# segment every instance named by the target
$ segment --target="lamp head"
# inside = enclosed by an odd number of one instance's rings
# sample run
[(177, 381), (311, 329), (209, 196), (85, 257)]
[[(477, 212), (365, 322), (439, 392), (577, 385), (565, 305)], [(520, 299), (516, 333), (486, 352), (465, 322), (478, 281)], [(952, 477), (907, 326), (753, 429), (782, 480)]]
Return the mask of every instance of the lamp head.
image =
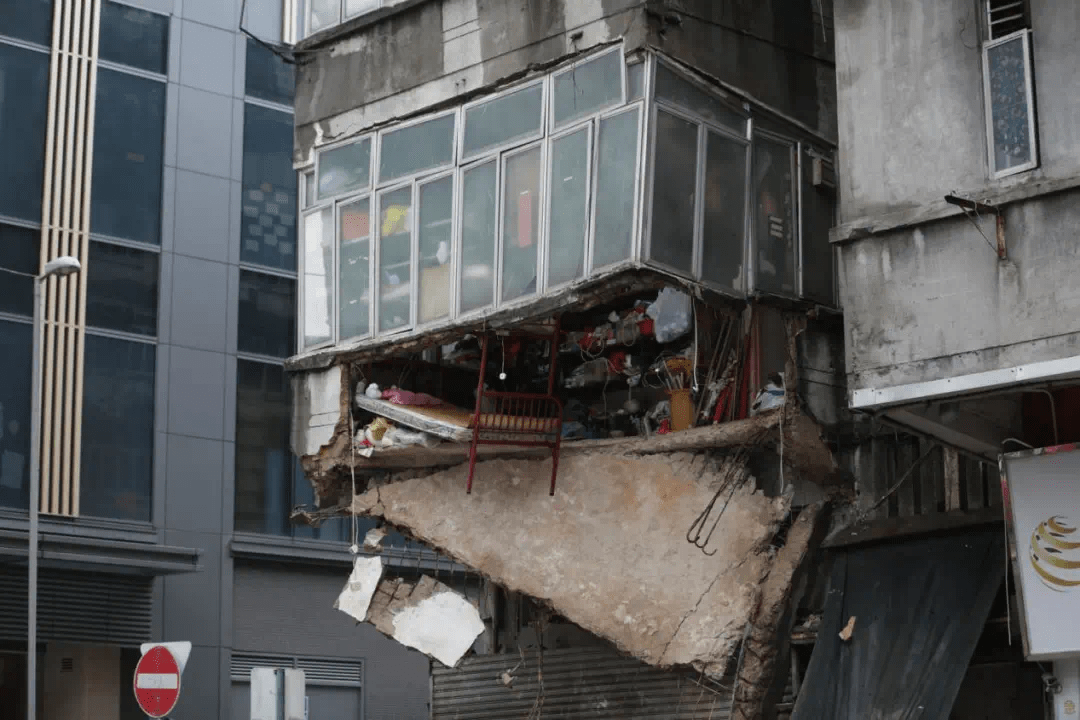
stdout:
[(50, 261), (45, 265), (42, 273), (42, 277), (69, 275), (78, 272), (81, 268), (81, 263), (77, 258), (70, 256), (61, 256)]

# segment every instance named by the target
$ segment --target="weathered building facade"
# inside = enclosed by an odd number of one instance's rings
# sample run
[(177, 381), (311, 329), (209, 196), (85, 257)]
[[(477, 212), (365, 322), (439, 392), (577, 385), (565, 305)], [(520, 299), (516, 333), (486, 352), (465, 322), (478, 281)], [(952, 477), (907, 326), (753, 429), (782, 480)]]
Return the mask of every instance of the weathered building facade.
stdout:
[[(1029, 638), (1022, 635), (1016, 583), (1023, 565), (1042, 562), (1038, 530), (1011, 525), (1017, 516), (997, 467), (1002, 452), (1071, 442), (1080, 430), (1073, 421), (1077, 362), (1073, 271), (1078, 173), (1076, 95), (1064, 90), (1080, 60), (1074, 40), (1080, 13), (1074, 4), (1041, 1), (875, 2), (839, 0), (835, 3), (838, 115), (839, 226), (835, 229), (850, 408), (901, 440), (889, 452), (896, 470), (867, 477), (857, 486), (858, 510), (872, 521), (832, 537), (832, 541), (905, 538), (892, 544), (837, 548), (830, 586), (839, 599), (826, 606), (816, 658), (804, 680), (819, 689), (801, 697), (794, 717), (880, 716), (917, 710), (925, 717), (1067, 717), (1076, 699), (1055, 690), (1050, 667), (1024, 663)], [(994, 579), (966, 600), (944, 580), (962, 566)], [(886, 505), (901, 511), (932, 505), (943, 484), (937, 514), (895, 522), (882, 516)], [(920, 598), (889, 582), (875, 563), (905, 576), (902, 586), (926, 588)], [(903, 631), (906, 640), (885, 650), (872, 639)], [(948, 634), (935, 627), (932, 597), (952, 625)], [(1008, 519), (1013, 563), (1006, 569), (1003, 519)], [(926, 570), (935, 561), (953, 566), (935, 579)], [(836, 631), (850, 621), (848, 636), (836, 641)], [(905, 449), (904, 432), (922, 438)], [(923, 607), (905, 616), (896, 606)], [(948, 654), (951, 670), (934, 664)], [(986, 580), (967, 580), (970, 592)], [(964, 628), (974, 615), (980, 627)], [(988, 536), (972, 528), (985, 523)]]
[[(692, 670), (692, 676), (651, 675), (657, 694), (606, 694), (601, 676), (550, 681), (538, 696), (580, 698), (562, 708), (566, 718), (609, 704), (614, 717), (631, 717), (670, 700), (689, 718), (731, 712), (754, 716), (784, 698), (787, 635), (809, 557), (825, 528), (824, 500), (843, 485), (834, 455), (835, 440), (854, 426), (845, 412), (833, 260), (835, 95), (829, 3), (795, 0), (766, 3), (435, 0), (391, 3), (351, 17), (348, 3), (299, 27), (294, 166), (301, 176), (300, 305), (297, 355), (290, 359), (295, 394), (293, 444), (315, 488), (318, 508), (299, 514), (311, 521), (345, 513), (402, 530), (479, 574), (473, 597), (486, 627), (462, 669), (435, 672), (434, 713), (447, 718), (514, 694), (514, 666), (535, 668), (546, 647), (566, 666), (617, 650), (651, 666)], [(439, 586), (385, 578), (356, 616), (389, 633), (402, 612), (400, 590), (435, 601)], [(511, 672), (501, 685), (479, 675), (492, 661)], [(457, 696), (454, 683), (476, 689)]]

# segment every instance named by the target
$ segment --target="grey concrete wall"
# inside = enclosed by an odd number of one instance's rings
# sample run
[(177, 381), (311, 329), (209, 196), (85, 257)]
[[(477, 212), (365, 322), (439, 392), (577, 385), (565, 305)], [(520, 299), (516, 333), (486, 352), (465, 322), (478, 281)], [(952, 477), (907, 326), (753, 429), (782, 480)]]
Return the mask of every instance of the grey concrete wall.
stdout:
[[(1080, 287), (1077, 283), (1076, 229), (1080, 223), (1080, 191), (1043, 196), (1009, 206), (1006, 212), (1008, 259), (1000, 262), (995, 252), (965, 218), (954, 218), (856, 241), (843, 247), (840, 260), (841, 300), (845, 310), (846, 358), (850, 388), (875, 388), (931, 380), (1080, 355), (1080, 319), (1074, 310), (1080, 305)], [(993, 220), (989, 217), (981, 222), (983, 232), (993, 239)]]
[(598, 45), (623, 39), (628, 49), (652, 44), (834, 138), (835, 97), (831, 61), (831, 27), (815, 9), (832, 7), (830, 1), (802, 0), (717, 2), (698, 0), (676, 3), (647, 0), (551, 0), (543, 2), (476, 0), (429, 0), (368, 25), (347, 24), (338, 37), (302, 47), (297, 75), (295, 164), (311, 163), (313, 146), (431, 108)]
[(1035, 84), (1041, 163), (1039, 169), (1000, 181), (990, 182), (987, 156), (979, 8), (982, 4), (972, 1), (942, 3), (935, 0), (835, 0), (836, 43), (842, 223), (916, 207), (942, 199), (951, 190), (973, 193), (1080, 174), (1080, 126), (1074, 121), (1080, 111), (1080, 95), (1073, 90), (1080, 67), (1080, 51), (1074, 42), (1080, 30), (1080, 4), (1043, 0), (1031, 0)]

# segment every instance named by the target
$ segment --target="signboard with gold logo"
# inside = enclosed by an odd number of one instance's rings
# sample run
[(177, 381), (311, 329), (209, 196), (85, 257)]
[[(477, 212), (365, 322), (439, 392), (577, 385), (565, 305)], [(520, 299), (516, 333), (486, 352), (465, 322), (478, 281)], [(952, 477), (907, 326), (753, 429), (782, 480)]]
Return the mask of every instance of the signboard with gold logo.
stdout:
[(1026, 657), (1033, 660), (1058, 659), (1080, 656), (1080, 552), (1080, 445), (1065, 445), (1004, 455), (1001, 462), (1010, 535), (1014, 574), (1018, 581), (1017, 595), (1019, 599)]

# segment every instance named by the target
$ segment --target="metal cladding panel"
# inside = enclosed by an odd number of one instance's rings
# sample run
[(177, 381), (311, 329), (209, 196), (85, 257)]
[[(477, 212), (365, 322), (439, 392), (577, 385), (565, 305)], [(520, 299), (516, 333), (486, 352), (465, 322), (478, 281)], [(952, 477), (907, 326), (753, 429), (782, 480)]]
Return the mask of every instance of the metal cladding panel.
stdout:
[[(47, 569), (39, 574), (38, 637), (44, 641), (50, 640), (128, 646), (135, 646), (151, 640), (153, 612), (152, 599), (152, 578)], [(27, 606), (27, 576), (25, 568), (16, 567), (0, 569), (0, 639), (24, 641), (26, 636)]]
[(623, 720), (724, 720), (730, 716), (730, 694), (712, 689), (696, 682), (693, 674), (659, 670), (608, 648), (574, 648), (544, 651), (542, 670), (543, 686), (542, 698), (538, 680), (539, 659), (535, 650), (527, 653), (524, 661), (513, 673), (515, 679), (511, 688), (505, 687), (500, 680), (501, 673), (514, 669), (522, 659), (513, 654), (477, 656), (464, 659), (458, 669), (439, 667), (433, 669), (433, 720), (503, 720), (509, 717), (526, 717), (541, 699), (543, 718), (568, 720), (609, 718)]

